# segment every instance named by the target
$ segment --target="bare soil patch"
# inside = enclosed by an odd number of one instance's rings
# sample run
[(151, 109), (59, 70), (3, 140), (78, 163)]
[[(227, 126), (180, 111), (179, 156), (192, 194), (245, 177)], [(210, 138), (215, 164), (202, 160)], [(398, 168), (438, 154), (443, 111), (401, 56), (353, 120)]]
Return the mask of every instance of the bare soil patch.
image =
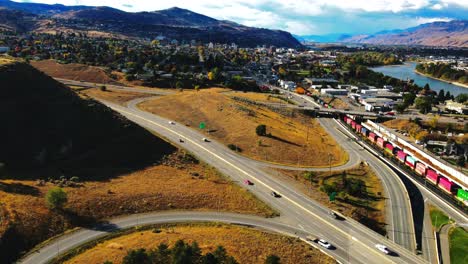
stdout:
[(117, 84), (117, 82), (110, 77), (102, 68), (81, 64), (71, 63), (73, 64), (60, 64), (53, 60), (46, 60), (42, 61), (31, 61), (31, 65), (50, 76), (57, 78), (95, 83), (110, 84)]

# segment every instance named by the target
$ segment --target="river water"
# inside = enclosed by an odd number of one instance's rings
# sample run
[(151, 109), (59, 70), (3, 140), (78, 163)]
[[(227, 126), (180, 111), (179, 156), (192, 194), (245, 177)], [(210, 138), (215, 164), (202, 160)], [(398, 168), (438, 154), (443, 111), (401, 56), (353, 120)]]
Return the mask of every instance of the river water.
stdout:
[(445, 92), (449, 91), (453, 95), (457, 95), (463, 93), (468, 93), (468, 89), (463, 87), (454, 85), (449, 83), (426, 77), (427, 76), (420, 75), (414, 72), (416, 65), (417, 64), (413, 62), (409, 62), (401, 65), (383, 66), (372, 68), (370, 68), (374, 71), (379, 72), (392, 77), (404, 80), (410, 79), (414, 80), (416, 84), (422, 87), (427, 83), (431, 89), (439, 92), (442, 88)]

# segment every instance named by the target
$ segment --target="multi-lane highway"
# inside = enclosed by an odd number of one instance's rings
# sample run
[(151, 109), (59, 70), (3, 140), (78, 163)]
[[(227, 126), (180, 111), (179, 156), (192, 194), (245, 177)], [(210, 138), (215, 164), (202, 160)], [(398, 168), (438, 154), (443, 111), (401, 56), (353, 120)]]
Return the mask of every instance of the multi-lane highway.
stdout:
[[(148, 99), (138, 99), (130, 102), (128, 108), (107, 102), (103, 102), (133, 121), (147, 128), (156, 132), (171, 141), (179, 144), (184, 148), (194, 153), (203, 160), (238, 182), (248, 179), (256, 184), (250, 189), (256, 196), (265, 201), (281, 213), (279, 220), (290, 225), (297, 226), (304, 230), (325, 238), (347, 252), (345, 255), (334, 251), (334, 257), (343, 260), (351, 259), (353, 263), (373, 263), (378, 259), (383, 262), (418, 263), (425, 262), (422, 258), (415, 255), (410, 251), (372, 231), (351, 219), (341, 221), (330, 218), (328, 214), (329, 210), (301, 193), (291, 188), (286, 184), (278, 179), (273, 178), (267, 173), (259, 169), (234, 153), (222, 144), (215, 141), (205, 142), (202, 139), (204, 135), (181, 124), (170, 124), (169, 120), (143, 111), (137, 108), (138, 103)], [(399, 257), (382, 255), (374, 246), (378, 243), (384, 243), (397, 252)], [(280, 194), (282, 198), (274, 198), (269, 194), (273, 190)], [(180, 143), (178, 139), (184, 139), (184, 143)]]
[[(425, 263), (424, 259), (414, 254), (414, 234), (408, 197), (396, 175), (378, 159), (364, 150), (347, 136), (345, 131), (333, 120), (320, 120), (323, 125), (352, 156), (365, 161), (382, 177), (389, 200), (387, 207), (390, 239), (386, 239), (351, 219), (341, 221), (328, 217), (329, 210), (291, 187), (286, 183), (274, 178), (262, 169), (266, 164), (252, 161), (231, 151), (217, 141), (203, 142), (204, 135), (181, 124), (170, 124), (168, 120), (148, 113), (138, 109), (137, 104), (145, 99), (139, 99), (133, 101), (126, 107), (107, 102), (103, 102), (136, 123), (158, 133), (169, 140), (194, 153), (202, 160), (215, 167), (223, 173), (229, 176), (235, 181), (240, 183), (247, 178), (256, 184), (251, 187), (246, 187), (258, 197), (280, 212), (282, 216), (272, 220), (292, 227), (328, 240), (333, 244), (337, 246), (337, 250), (327, 252), (340, 261), (346, 263), (374, 263), (378, 262), (391, 263)], [(399, 256), (387, 256), (373, 247), (378, 243), (383, 243), (396, 252)], [(280, 194), (282, 198), (274, 198), (269, 194), (273, 190)], [(135, 92), (134, 88), (120, 87), (116, 89), (128, 89)], [(83, 86), (81, 82), (67, 84)], [(161, 92), (152, 90), (151, 94), (161, 94)], [(32, 260), (39, 260), (42, 256), (39, 251), (39, 257)], [(184, 139), (184, 143), (180, 143), (178, 139)]]

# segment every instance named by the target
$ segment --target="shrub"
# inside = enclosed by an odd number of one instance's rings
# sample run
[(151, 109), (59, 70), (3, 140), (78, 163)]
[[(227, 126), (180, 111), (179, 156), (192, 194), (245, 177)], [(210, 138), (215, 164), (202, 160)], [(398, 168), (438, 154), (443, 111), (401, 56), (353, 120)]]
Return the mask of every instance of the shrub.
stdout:
[(261, 124), (263, 125), (258, 125), (256, 128), (256, 134), (259, 136), (266, 136), (267, 134), (266, 125)]
[(105, 91), (107, 91), (107, 87), (104, 85), (103, 84), (100, 88), (100, 90), (104, 92)]
[(236, 145), (234, 144), (228, 144), (228, 148), (234, 151), (238, 152), (242, 152), (242, 149)]
[(47, 206), (51, 209), (62, 209), (65, 204), (68, 200), (66, 192), (62, 189), (58, 187), (51, 189), (47, 192), (46, 197), (46, 202)]

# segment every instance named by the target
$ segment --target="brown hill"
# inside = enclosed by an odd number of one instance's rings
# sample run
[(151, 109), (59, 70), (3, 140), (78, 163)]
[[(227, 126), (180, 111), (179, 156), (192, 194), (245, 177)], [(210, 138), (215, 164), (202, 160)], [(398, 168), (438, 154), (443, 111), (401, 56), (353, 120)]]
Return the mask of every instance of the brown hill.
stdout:
[(420, 25), (420, 26), (403, 30), (399, 30), (379, 33), (372, 35), (358, 35), (340, 40), (342, 42), (390, 45), (413, 45), (436, 46), (468, 47), (468, 20), (455, 20), (457, 21), (443, 22), (437, 22)]
[(88, 98), (81, 98), (65, 86), (27, 64), (16, 62), (0, 64), (0, 120), (2, 127), (0, 131), (0, 162), (5, 164), (10, 178), (18, 177), (20, 171), (22, 177), (29, 176), (30, 178), (68, 176), (79, 176), (85, 179), (104, 179), (132, 170), (142, 168), (159, 161), (163, 156), (175, 151), (174, 147), (124, 118), (105, 106)]

